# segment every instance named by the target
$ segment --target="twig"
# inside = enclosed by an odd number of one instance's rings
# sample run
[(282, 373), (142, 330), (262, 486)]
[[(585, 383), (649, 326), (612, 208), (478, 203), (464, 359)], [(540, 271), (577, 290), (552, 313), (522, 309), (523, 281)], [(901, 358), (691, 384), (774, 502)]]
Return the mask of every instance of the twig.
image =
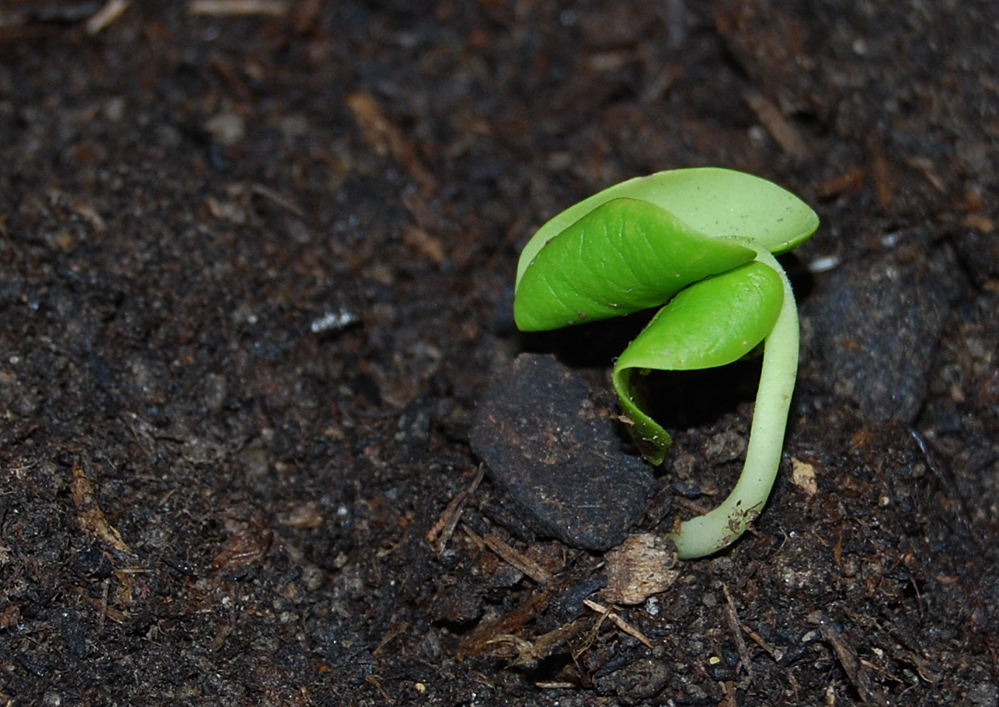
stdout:
[(797, 160), (801, 160), (809, 156), (809, 149), (804, 139), (796, 128), (783, 115), (777, 106), (760, 93), (750, 92), (745, 95), (744, 99), (768, 132), (787, 155)]
[(453, 533), (469, 499), (476, 490), (484, 475), (484, 469), (481, 464), (470, 486), (456, 494), (448, 504), (438, 520), (428, 532), (426, 537), (438, 555), (442, 554)]
[(881, 707), (887, 707), (887, 702), (883, 693), (874, 687), (869, 674), (865, 667), (858, 657), (855, 650), (847, 643), (842, 634), (827, 617), (821, 617), (820, 633), (823, 639), (832, 646), (837, 657), (848, 677), (865, 703), (875, 704)]
[(376, 689), (387, 703), (391, 704), (395, 702), (383, 686), (379, 677), (373, 674), (370, 674), (365, 677), (365, 681)]
[(307, 216), (303, 209), (296, 204), (292, 198), (263, 185), (258, 183), (253, 183), (250, 188), (252, 192), (267, 199), (296, 216), (303, 219)]
[(648, 648), (652, 649), (653, 645), (649, 638), (644, 635), (641, 631), (628, 623), (611, 609), (589, 599), (584, 599), (584, 604), (596, 612), (604, 616), (617, 626), (619, 629), (635, 638)]
[(282, 16), (287, 13), (288, 8), (285, 2), (278, 0), (192, 0), (188, 6), (188, 13), (196, 15), (228, 16), (235, 15), (263, 15)]
[(551, 574), (537, 563), (513, 548), (497, 536), (491, 533), (487, 533), (482, 538), (483, 542), (504, 561), (531, 578), (539, 584), (546, 586), (552, 581)]
[(98, 623), (98, 635), (103, 634), (108, 613), (108, 600), (110, 583), (110, 579), (105, 579), (102, 584), (102, 591), (100, 613)]
[(96, 35), (119, 18), (128, 8), (130, 4), (129, 0), (108, 0), (103, 7), (92, 15), (86, 22), (86, 29), (89, 35)]
[(72, 465), (71, 493), (78, 512), (78, 525), (85, 534), (100, 540), (121, 553), (132, 556), (134, 554), (117, 529), (108, 522), (104, 513), (99, 504), (93, 483), (86, 474), (83, 466), (87, 463), (76, 457)]
[(726, 617), (731, 631), (735, 640), (740, 657), (740, 661), (751, 682), (754, 676), (748, 650), (745, 641), (743, 637), (740, 623), (736, 607), (727, 586), (723, 584), (722, 587), (726, 602)]
[(739, 626), (756, 644), (768, 653), (775, 662), (779, 663), (784, 656), (784, 652), (780, 649), (770, 646), (760, 635), (740, 621)]

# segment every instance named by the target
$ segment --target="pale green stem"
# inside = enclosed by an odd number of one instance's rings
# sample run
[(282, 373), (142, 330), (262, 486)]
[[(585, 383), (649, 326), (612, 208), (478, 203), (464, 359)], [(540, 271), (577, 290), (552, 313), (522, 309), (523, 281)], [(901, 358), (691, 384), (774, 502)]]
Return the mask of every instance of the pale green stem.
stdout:
[(796, 378), (799, 346), (799, 324), (796, 306), (790, 284), (783, 269), (766, 249), (756, 246), (757, 260), (774, 268), (780, 275), (784, 285), (784, 299), (782, 308), (773, 329), (765, 341), (761, 375), (743, 471), (734, 489), (721, 505), (701, 516), (682, 522), (679, 531), (668, 535), (677, 546), (680, 558), (689, 559), (709, 555), (733, 543), (760, 513), (767, 500), (779, 469), (789, 408)]

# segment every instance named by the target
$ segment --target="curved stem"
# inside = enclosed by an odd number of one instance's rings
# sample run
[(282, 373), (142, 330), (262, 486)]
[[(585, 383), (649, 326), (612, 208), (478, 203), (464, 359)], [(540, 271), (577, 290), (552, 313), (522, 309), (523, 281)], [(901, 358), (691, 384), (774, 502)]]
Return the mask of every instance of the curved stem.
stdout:
[(678, 531), (668, 534), (677, 547), (680, 558), (688, 559), (701, 557), (714, 553), (735, 541), (758, 515), (767, 501), (779, 468), (787, 419), (796, 376), (800, 335), (797, 309), (789, 281), (783, 269), (765, 248), (757, 247), (757, 260), (775, 269), (784, 283), (784, 303), (773, 329), (766, 339), (760, 380), (743, 471), (734, 489), (720, 505), (704, 515), (682, 522)]

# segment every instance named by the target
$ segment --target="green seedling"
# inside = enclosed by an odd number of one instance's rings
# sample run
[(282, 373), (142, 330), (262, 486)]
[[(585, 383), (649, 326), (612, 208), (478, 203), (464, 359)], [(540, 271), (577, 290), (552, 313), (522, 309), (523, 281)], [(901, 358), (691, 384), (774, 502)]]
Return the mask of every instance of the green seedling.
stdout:
[(663, 306), (614, 363), (613, 380), (630, 431), (641, 453), (653, 464), (661, 463), (671, 443), (670, 434), (644, 411), (648, 407), (633, 380), (651, 370), (691, 370), (718, 367), (733, 363), (764, 343), (762, 370), (743, 471), (732, 493), (713, 511), (683, 522), (670, 535), (683, 559), (709, 555), (733, 542), (762, 511), (777, 474), (797, 367), (799, 338), (797, 310), (788, 278), (773, 256), (791, 250), (809, 238), (818, 226), (818, 217), (803, 201), (773, 183), (741, 172), (711, 167), (669, 171), (623, 182), (578, 203), (548, 221), (524, 247), (518, 266), (514, 312), (518, 327), (524, 331), (549, 330)]

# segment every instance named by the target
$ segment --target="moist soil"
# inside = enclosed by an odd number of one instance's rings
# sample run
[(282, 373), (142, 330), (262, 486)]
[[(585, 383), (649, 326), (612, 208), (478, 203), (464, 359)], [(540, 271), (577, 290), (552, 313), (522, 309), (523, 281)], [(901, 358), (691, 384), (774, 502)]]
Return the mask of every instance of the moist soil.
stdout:
[[(999, 235), (999, 55), (993, 46), (999, 6), (991, 0), (625, 2), (320, 0), (135, 3), (12, 0), (0, 8), (0, 700), (5, 705), (995, 705), (999, 700)], [(812, 204), (823, 222), (815, 237), (787, 259), (803, 318), (801, 363), (780, 479), (753, 531), (716, 557), (674, 564), (650, 595), (611, 602), (603, 549), (581, 549), (555, 527), (531, 526), (469, 445), (477, 404), (522, 352), (556, 356), (596, 397), (590, 408), (614, 420), (606, 370), (638, 325), (522, 337), (511, 324), (512, 285), (519, 249), (548, 217), (597, 190), (631, 176), (703, 164), (741, 169), (776, 181)], [(720, 501), (738, 474), (752, 413), (753, 367), (732, 375), (699, 377), (661, 407), (676, 442), (662, 469), (647, 468), (645, 508), (623, 536), (660, 531)], [(605, 493), (632, 495), (619, 474)]]

